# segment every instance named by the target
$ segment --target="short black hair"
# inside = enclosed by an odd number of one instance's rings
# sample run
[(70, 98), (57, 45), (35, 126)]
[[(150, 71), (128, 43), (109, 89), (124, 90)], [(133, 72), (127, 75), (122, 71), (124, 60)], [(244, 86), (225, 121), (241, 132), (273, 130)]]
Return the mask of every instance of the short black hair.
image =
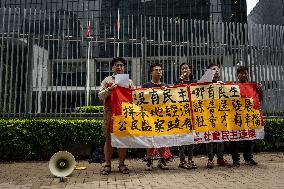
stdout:
[(220, 69), (220, 65), (216, 63), (212, 63), (208, 65), (207, 69), (209, 69), (214, 66), (218, 66)]
[(153, 63), (152, 65), (151, 63), (150, 70), (150, 74), (152, 72), (154, 67), (158, 66), (162, 68), (162, 64), (158, 63)]
[(116, 57), (112, 59), (111, 66), (113, 67), (115, 63), (119, 61), (123, 63), (124, 66), (126, 64), (126, 60), (124, 58), (120, 57)]
[(237, 69), (237, 75), (244, 71), (248, 71), (249, 70), (247, 66), (239, 66)]

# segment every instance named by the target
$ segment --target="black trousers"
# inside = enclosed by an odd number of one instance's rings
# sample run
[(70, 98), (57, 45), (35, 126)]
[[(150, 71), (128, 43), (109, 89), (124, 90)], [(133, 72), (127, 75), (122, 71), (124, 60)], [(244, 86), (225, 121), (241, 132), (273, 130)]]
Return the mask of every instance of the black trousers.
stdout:
[[(253, 155), (254, 141), (252, 140), (244, 140), (246, 141), (242, 141), (243, 145), (243, 156), (245, 161), (249, 161), (249, 160), (253, 159)], [(239, 154), (240, 150), (240, 146), (241, 142), (239, 141), (232, 141), (234, 142), (230, 142), (229, 147), (230, 145), (231, 153), (233, 161), (240, 161), (240, 156)]]
[(207, 155), (209, 160), (212, 161), (214, 158), (214, 146), (216, 146), (216, 152), (217, 158), (222, 160), (224, 155), (224, 142), (215, 142), (217, 143), (210, 142), (212, 143), (207, 143), (206, 146)]
[(188, 161), (192, 161), (193, 158), (194, 144), (190, 144), (192, 145), (184, 146), (179, 146), (179, 153), (180, 161), (185, 161), (186, 157), (185, 151), (187, 147), (188, 153)]

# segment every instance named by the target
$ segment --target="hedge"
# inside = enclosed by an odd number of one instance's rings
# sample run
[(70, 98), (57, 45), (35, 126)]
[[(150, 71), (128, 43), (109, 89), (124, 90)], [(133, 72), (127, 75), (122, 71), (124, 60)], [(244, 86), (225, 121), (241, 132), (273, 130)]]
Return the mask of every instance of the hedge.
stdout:
[(51, 119), (33, 120), (25, 119), (17, 120), (0, 120), (0, 160), (11, 160), (20, 159), (24, 160), (29, 159), (45, 159), (50, 158), (51, 155), (59, 150), (66, 150), (70, 144), (87, 144), (91, 147), (95, 145), (100, 145), (104, 143), (104, 139), (102, 135), (101, 127), (102, 121), (96, 120), (69, 120)]
[[(101, 128), (102, 120), (77, 120), (45, 119), (36, 120), (30, 119), (22, 119), (18, 120), (14, 119), (8, 120), (0, 119), (0, 160), (4, 161), (19, 160), (34, 160), (49, 159), (51, 155), (59, 150), (66, 150), (69, 144), (88, 144), (91, 148), (95, 146), (102, 146), (104, 142), (104, 139), (102, 135)], [(283, 145), (280, 149), (278, 145), (284, 142), (284, 119), (269, 119), (264, 121), (266, 135), (264, 140), (258, 140), (256, 143), (256, 151), (278, 150), (283, 150)], [(138, 149), (129, 149), (129, 157), (141, 156), (146, 152)], [(204, 153), (202, 146), (197, 145), (194, 154)]]
[(77, 113), (102, 113), (104, 110), (104, 106), (79, 106), (81, 107), (76, 107), (74, 111)]
[(262, 140), (260, 140), (256, 141), (256, 149), (259, 151), (266, 151), (279, 150), (283, 150), (284, 144), (284, 119), (266, 119), (264, 120), (265, 132), (265, 138)]

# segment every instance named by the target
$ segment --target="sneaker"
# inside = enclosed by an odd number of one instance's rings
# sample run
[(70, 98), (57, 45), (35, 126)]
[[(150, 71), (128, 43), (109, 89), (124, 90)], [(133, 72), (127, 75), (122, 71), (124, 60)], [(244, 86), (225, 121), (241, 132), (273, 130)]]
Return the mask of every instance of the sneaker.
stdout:
[(179, 165), (180, 168), (187, 169), (192, 169), (192, 165), (191, 167), (190, 162), (182, 161), (181, 161)]
[(158, 166), (157, 167), (164, 170), (168, 170), (169, 169), (164, 158), (161, 158), (158, 163)]
[(245, 162), (247, 163), (245, 164), (249, 165), (254, 166), (259, 164), (253, 159), (251, 159)]
[(151, 158), (147, 158), (147, 160), (145, 161), (147, 161), (146, 165), (146, 169), (144, 170), (148, 171), (152, 171), (153, 167), (153, 160)]
[(240, 161), (238, 159), (237, 161), (233, 161), (233, 166), (236, 167), (240, 167)]
[(219, 166), (227, 167), (231, 167), (231, 165), (226, 161), (228, 160), (223, 159), (219, 159), (218, 158), (217, 163)]
[(207, 164), (207, 168), (211, 169), (214, 168), (214, 161), (212, 160), (208, 160)]

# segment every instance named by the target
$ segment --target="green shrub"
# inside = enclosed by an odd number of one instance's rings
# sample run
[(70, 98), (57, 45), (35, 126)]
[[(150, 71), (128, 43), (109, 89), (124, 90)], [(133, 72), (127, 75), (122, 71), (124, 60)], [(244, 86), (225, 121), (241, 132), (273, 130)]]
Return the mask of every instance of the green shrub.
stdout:
[(80, 107), (76, 107), (74, 111), (77, 113), (102, 113), (104, 110), (104, 106), (82, 106)]
[(50, 157), (55, 152), (59, 150), (65, 150), (71, 144), (87, 144), (91, 147), (94, 145), (102, 144), (104, 141), (101, 130), (102, 121), (94, 120), (66, 120), (54, 119), (36, 120), (23, 119), (19, 120), (0, 120), (0, 159), (6, 160), (21, 159), (45, 159)]
[(264, 121), (265, 125), (265, 131), (268, 137), (275, 139), (278, 139), (283, 140), (284, 138), (284, 119), (268, 119)]
[[(284, 119), (265, 119), (264, 122), (265, 134), (265, 138), (262, 140), (257, 140), (256, 143), (256, 147), (258, 151), (271, 151), (277, 149), (277, 150), (281, 149), (281, 145), (279, 149), (279, 144), (281, 144), (283, 145), (284, 141)], [(283, 150), (283, 146), (282, 147)]]

